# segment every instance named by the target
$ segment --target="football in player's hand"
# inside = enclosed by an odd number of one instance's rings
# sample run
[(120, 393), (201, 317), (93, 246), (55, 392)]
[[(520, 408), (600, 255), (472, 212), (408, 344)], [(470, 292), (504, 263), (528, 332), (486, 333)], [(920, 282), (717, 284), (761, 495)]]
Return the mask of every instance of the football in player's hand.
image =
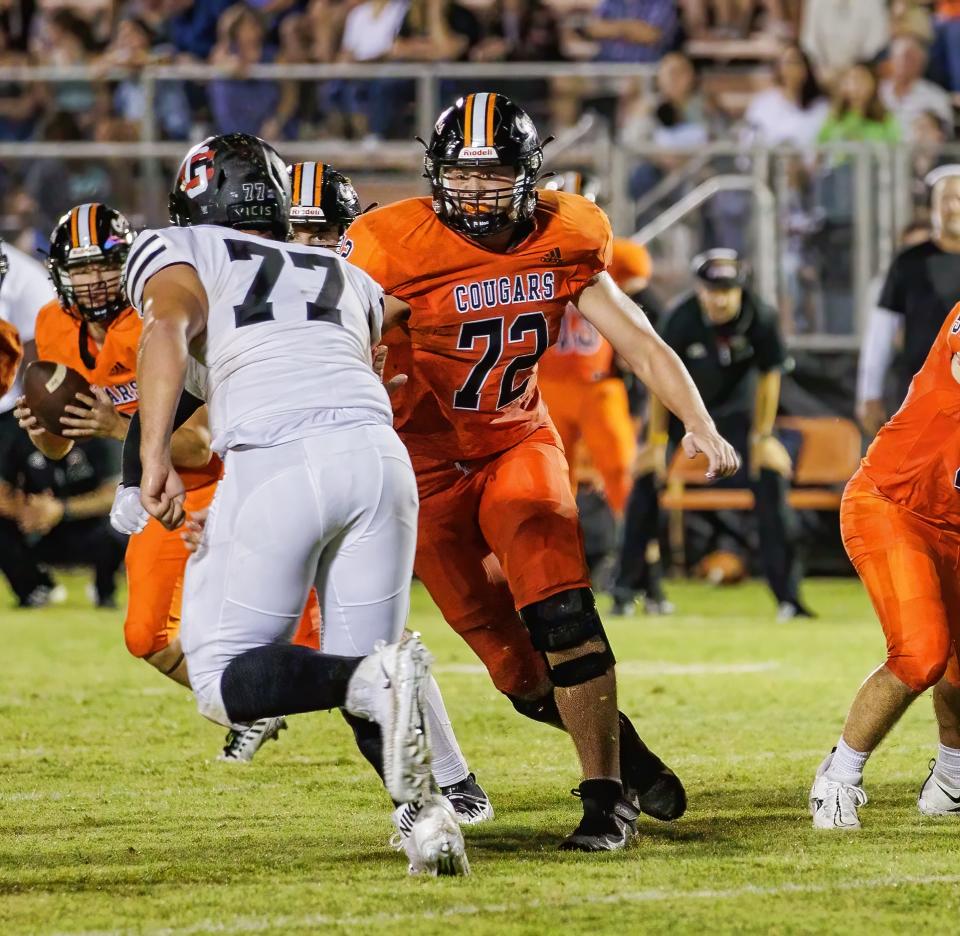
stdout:
[(76, 394), (81, 393), (92, 395), (89, 383), (80, 373), (64, 365), (49, 361), (34, 361), (29, 364), (24, 375), (24, 392), (27, 406), (36, 417), (40, 426), (48, 432), (57, 435), (62, 435), (64, 427), (60, 422), (60, 417), (64, 415), (66, 405), (77, 405)]

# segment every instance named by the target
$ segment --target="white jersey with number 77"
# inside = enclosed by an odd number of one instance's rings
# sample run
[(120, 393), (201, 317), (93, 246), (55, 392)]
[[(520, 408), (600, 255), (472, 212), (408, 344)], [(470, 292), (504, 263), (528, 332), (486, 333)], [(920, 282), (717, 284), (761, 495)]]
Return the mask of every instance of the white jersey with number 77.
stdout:
[(182, 263), (194, 268), (206, 292), (209, 310), (205, 331), (191, 347), (191, 354), (208, 369), (207, 394), (214, 450), (220, 453), (238, 446), (269, 446), (311, 435), (363, 425), (392, 423), (392, 412), (386, 392), (371, 366), (372, 348), (379, 340), (383, 313), (383, 291), (370, 276), (326, 249), (286, 243), (213, 225), (202, 225), (142, 231), (130, 251), (124, 275), (129, 298), (142, 317), (144, 290), (151, 277), (166, 267)]

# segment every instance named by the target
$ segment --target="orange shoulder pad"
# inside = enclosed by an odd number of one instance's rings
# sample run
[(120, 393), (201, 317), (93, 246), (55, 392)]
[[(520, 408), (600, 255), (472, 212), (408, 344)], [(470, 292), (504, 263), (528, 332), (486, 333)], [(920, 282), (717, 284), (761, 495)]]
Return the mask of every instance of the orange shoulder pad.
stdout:
[(611, 225), (606, 215), (596, 204), (581, 196), (563, 192), (541, 191), (538, 197), (547, 209), (556, 215), (562, 226), (562, 238), (569, 243), (568, 252), (576, 257), (587, 269), (586, 280), (610, 266), (612, 258), (613, 235)]
[(38, 313), (35, 325), (35, 340), (38, 360), (49, 360), (66, 364), (71, 361), (76, 344), (76, 325), (70, 315), (64, 311), (58, 300), (53, 300), (42, 306)]
[[(365, 213), (352, 223), (348, 230), (341, 248), (342, 255), (369, 275), (384, 289), (385, 293), (392, 295), (410, 278), (411, 263), (404, 256), (409, 249), (406, 244), (410, 236), (424, 221), (434, 219), (434, 214), (428, 198), (409, 198)], [(418, 269), (419, 261), (411, 268)]]

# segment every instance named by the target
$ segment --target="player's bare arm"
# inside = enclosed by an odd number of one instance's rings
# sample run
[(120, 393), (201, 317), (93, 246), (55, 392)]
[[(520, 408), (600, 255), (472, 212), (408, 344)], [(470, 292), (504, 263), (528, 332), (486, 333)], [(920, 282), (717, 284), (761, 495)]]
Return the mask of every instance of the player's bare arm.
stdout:
[(206, 292), (195, 271), (184, 263), (161, 269), (145, 285), (143, 295), (144, 322), (138, 358), (138, 383), (140, 395), (142, 480), (141, 499), (145, 509), (171, 530), (183, 522), (184, 485), (173, 466), (170, 446), (176, 409), (183, 389), (190, 343), (205, 329), (208, 307)]
[(384, 295), (384, 312), (381, 332), (385, 334), (391, 329), (401, 324), (410, 316), (410, 309), (408, 304), (397, 298), (389, 295)]
[(596, 276), (581, 293), (577, 302), (578, 311), (604, 336), (637, 376), (664, 405), (682, 421), (686, 429), (682, 444), (685, 451), (690, 457), (702, 451), (709, 460), (707, 478), (728, 477), (738, 471), (740, 460), (734, 449), (718, 432), (691, 377), (674, 351), (658, 336), (641, 309), (620, 290), (606, 272)]
[(196, 469), (207, 467), (212, 457), (211, 442), (211, 434), (207, 407), (203, 406), (199, 409), (171, 434), (171, 458), (173, 465), (183, 468)]

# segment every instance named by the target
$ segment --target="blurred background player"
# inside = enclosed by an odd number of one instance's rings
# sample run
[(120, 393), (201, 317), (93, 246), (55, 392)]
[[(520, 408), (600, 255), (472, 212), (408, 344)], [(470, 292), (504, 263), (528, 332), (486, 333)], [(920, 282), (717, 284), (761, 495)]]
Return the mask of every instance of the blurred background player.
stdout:
[[(735, 251), (719, 248), (696, 257), (692, 264), (697, 283), (695, 291), (668, 315), (661, 330), (663, 338), (686, 365), (718, 427), (744, 458), (742, 474), (718, 484), (738, 487), (749, 486), (754, 493), (761, 565), (778, 605), (778, 618), (785, 619), (809, 614), (799, 597), (801, 571), (795, 548), (796, 521), (786, 501), (792, 467), (790, 457), (773, 433), (779, 400), (781, 371), (787, 358), (776, 317), (746, 285), (745, 271)], [(684, 429), (655, 396), (651, 396), (646, 444), (638, 456), (638, 473), (627, 511), (621, 556), (614, 592), (614, 613), (630, 612), (637, 592), (644, 592), (649, 614), (673, 610), (663, 595), (660, 566), (658, 486), (666, 478), (668, 447), (678, 444)]]
[(844, 490), (841, 509), (841, 528), (845, 547), (870, 596), (887, 641), (887, 660), (863, 682), (852, 704), (836, 747), (820, 766), (808, 799), (815, 829), (860, 829), (859, 807), (868, 801), (862, 785), (865, 763), (913, 701), (931, 686), (939, 729), (939, 752), (919, 793), (918, 808), (925, 815), (960, 817), (960, 560), (960, 509), (957, 504), (960, 478), (960, 304), (956, 305), (943, 323), (924, 364), (912, 382), (905, 403), (876, 436), (859, 469)]
[(0, 509), (8, 522), (0, 524), (0, 565), (23, 605), (32, 606), (31, 596), (47, 587), (47, 566), (57, 565), (93, 567), (94, 580), (89, 590), (96, 608), (116, 609), (116, 580), (123, 564), (126, 538), (113, 530), (109, 521), (109, 514), (120, 472), (120, 452), (118, 446), (103, 438), (92, 438), (76, 442), (66, 457), (59, 460), (48, 459), (35, 449), (27, 436), (21, 433), (20, 441), (11, 450), (7, 468), (11, 495), (5, 498)]
[[(0, 364), (0, 487), (0, 535), (17, 536), (16, 516), (12, 509), (22, 501), (15, 494), (12, 483), (18, 475), (21, 458), (16, 450), (23, 437), (13, 412), (17, 399), (22, 392), (19, 380), (23, 365), (35, 358), (34, 325), (38, 309), (55, 297), (53, 287), (42, 264), (18, 249), (0, 239), (0, 328), (4, 332), (0, 343), (4, 352)], [(36, 607), (66, 598), (65, 588), (56, 585), (47, 570), (31, 559), (24, 558), (24, 565), (19, 567), (23, 577), (9, 583), (21, 607)], [(6, 565), (0, 559), (0, 567), (6, 576)]]
[(397, 326), (397, 336), (388, 339), (396, 366), (411, 378), (393, 397), (395, 423), (416, 469), (421, 503), (416, 570), (447, 621), (483, 660), (495, 683), (521, 712), (543, 721), (562, 723), (571, 735), (581, 763), (583, 819), (561, 848), (588, 851), (623, 849), (636, 834), (637, 800), (625, 763), (636, 763), (636, 745), (621, 760), (619, 739), (635, 731), (617, 710), (615, 664), (592, 594), (567, 464), (537, 388), (535, 364), (557, 336), (562, 317), (570, 301), (607, 337), (641, 379), (656, 388), (689, 425), (684, 447), (708, 451), (711, 473), (722, 477), (736, 470), (737, 456), (713, 426), (687, 373), (636, 308), (606, 274), (612, 238), (609, 222), (598, 207), (578, 195), (535, 190), (543, 158), (539, 137), (530, 116), (502, 94), (468, 94), (440, 115), (425, 154), (424, 171), (431, 184), (431, 197), (408, 199), (363, 215), (350, 229), (342, 250), (382, 285), (387, 295), (384, 332)]
[[(56, 461), (69, 457), (76, 439), (124, 440), (139, 400), (135, 370), (142, 323), (128, 302), (122, 280), (123, 267), (134, 239), (126, 217), (107, 204), (87, 203), (74, 207), (61, 218), (51, 236), (48, 266), (58, 297), (42, 307), (36, 317), (36, 345), (38, 358), (64, 364), (79, 372), (90, 382), (94, 396), (79, 396), (76, 406), (68, 407), (62, 436), (43, 431), (20, 397), (18, 418), (34, 445), (46, 458)], [(138, 536), (130, 538), (125, 556), (129, 596), (123, 633), (128, 650), (180, 685), (190, 687), (179, 639), (182, 574), (189, 553), (178, 535), (151, 521)], [(190, 510), (204, 509), (211, 502), (222, 465), (211, 455), (205, 411), (200, 411), (176, 433), (173, 455), (185, 472)], [(280, 721), (251, 728), (249, 736), (229, 735), (222, 758), (248, 760), (262, 743), (281, 729)]]
[[(864, 335), (857, 380), (857, 414), (868, 437), (875, 435), (889, 413), (899, 408), (913, 376), (922, 366), (945, 317), (960, 295), (960, 164), (947, 164), (932, 171), (926, 178), (930, 190), (932, 236), (900, 251), (891, 264), (876, 306), (871, 312)], [(902, 348), (897, 355), (897, 335), (902, 332)], [(892, 366), (893, 380), (888, 379)]]
[[(636, 432), (627, 391), (611, 344), (571, 305), (563, 316), (557, 342), (545, 352), (538, 365), (538, 383), (552, 420), (560, 436), (570, 469), (575, 493), (582, 481), (594, 473), (599, 475), (605, 500), (618, 524), (622, 518), (632, 482), (632, 467), (636, 449)], [(639, 304), (641, 294), (648, 290), (651, 274), (651, 260), (646, 248), (627, 239), (615, 237), (608, 272), (623, 292)], [(543, 188), (580, 195), (597, 204), (599, 191), (596, 179), (578, 172), (569, 171), (548, 179)], [(597, 582), (597, 569), (592, 578)]]

